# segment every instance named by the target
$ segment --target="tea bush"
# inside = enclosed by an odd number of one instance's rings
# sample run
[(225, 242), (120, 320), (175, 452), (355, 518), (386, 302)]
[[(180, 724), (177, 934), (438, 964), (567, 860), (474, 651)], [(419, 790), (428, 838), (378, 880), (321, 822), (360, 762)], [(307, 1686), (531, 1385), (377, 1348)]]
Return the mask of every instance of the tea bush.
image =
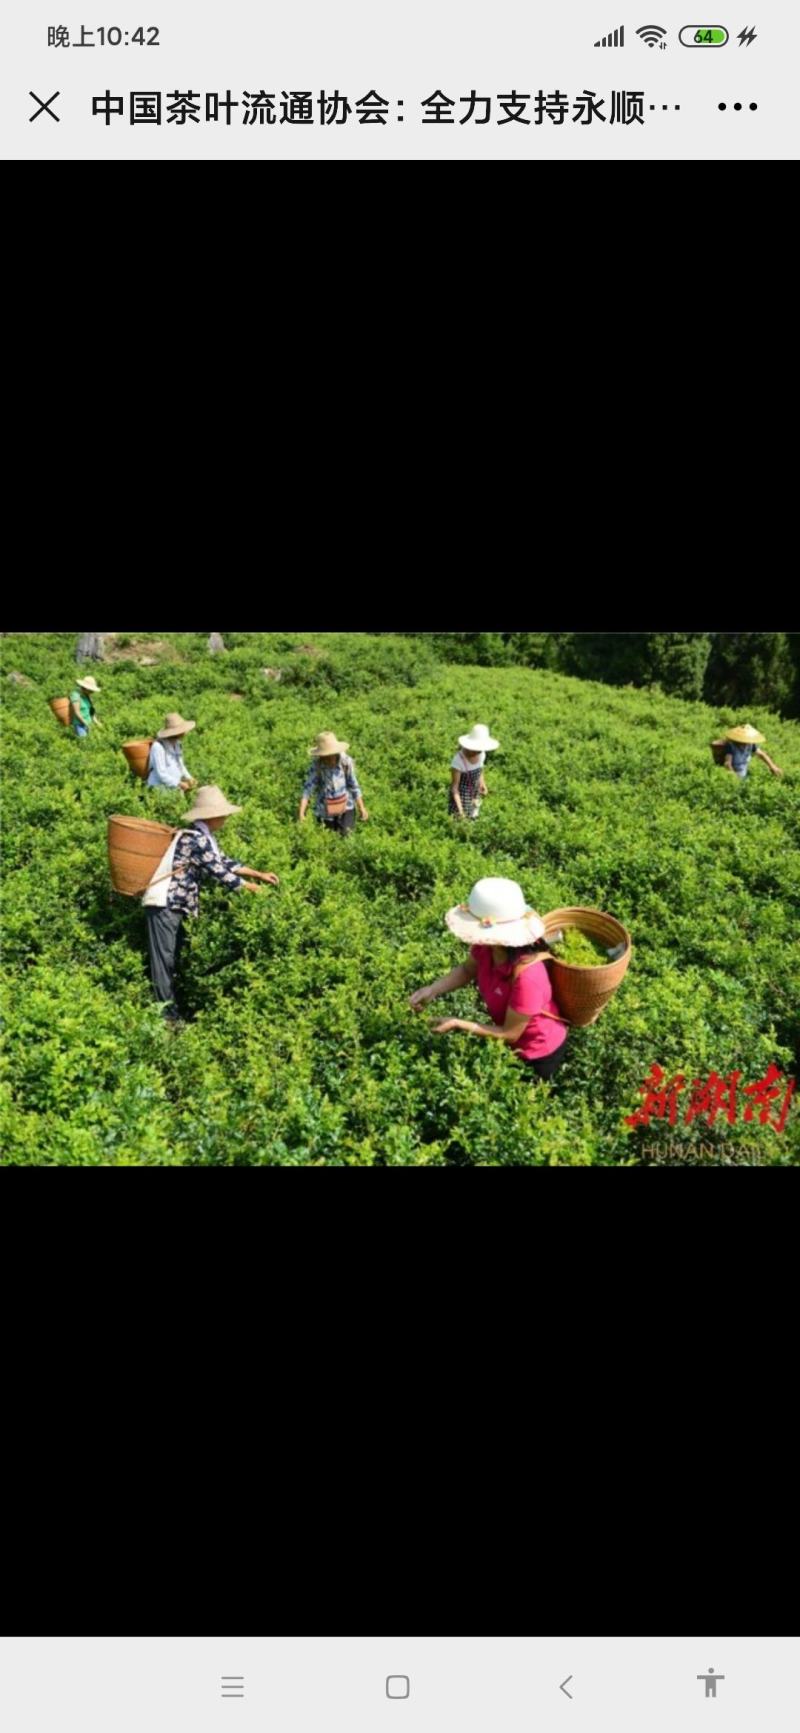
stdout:
[[(10, 635), (2, 641), (3, 1055), (0, 1088), (0, 1159), (6, 1163), (394, 1166), (615, 1165), (640, 1163), (644, 1145), (684, 1150), (741, 1144), (744, 1158), (779, 1165), (800, 1159), (800, 1110), (793, 1103), (785, 1131), (725, 1120), (627, 1127), (651, 1064), (694, 1078), (740, 1070), (743, 1084), (762, 1078), (771, 1062), (796, 1076), (799, 1054), (800, 729), (758, 712), (771, 754), (787, 773), (779, 782), (757, 763), (743, 785), (713, 766), (707, 745), (732, 715), (654, 693), (596, 685), (538, 669), (437, 666), (422, 640), (363, 634), (224, 634), (228, 654), (209, 657), (206, 634), (147, 634), (162, 646), (155, 666), (141, 667), (138, 634), (97, 673), (104, 730), (79, 743), (53, 717), (46, 700), (73, 687), (75, 634)], [(443, 925), (444, 912), (482, 875), (515, 877), (540, 911), (581, 903), (608, 910), (632, 930), (635, 958), (621, 990), (596, 1027), (572, 1033), (568, 1061), (553, 1085), (527, 1083), (507, 1049), (461, 1035), (439, 1038), (406, 1008), (409, 993), (465, 956)], [(110, 892), (105, 823), (113, 811), (178, 822), (185, 799), (148, 790), (128, 773), (120, 743), (152, 733), (174, 707), (199, 721), (185, 754), (196, 778), (219, 783), (245, 810), (225, 828), (225, 850), (281, 877), (281, 888), (257, 898), (203, 891), (200, 922), (190, 923), (181, 977), (190, 1024), (179, 1038), (167, 1035), (150, 998), (141, 907)], [(311, 740), (327, 726), (351, 743), (372, 820), (346, 841), (295, 819)], [(459, 734), (476, 720), (488, 721), (503, 745), (486, 767), (490, 793), (478, 824), (458, 827), (447, 816), (449, 765)], [(436, 1008), (484, 1016), (469, 991)], [(8, 683), (11, 667), (29, 676), (31, 687)], [(264, 666), (282, 670), (282, 682), (266, 681)]]

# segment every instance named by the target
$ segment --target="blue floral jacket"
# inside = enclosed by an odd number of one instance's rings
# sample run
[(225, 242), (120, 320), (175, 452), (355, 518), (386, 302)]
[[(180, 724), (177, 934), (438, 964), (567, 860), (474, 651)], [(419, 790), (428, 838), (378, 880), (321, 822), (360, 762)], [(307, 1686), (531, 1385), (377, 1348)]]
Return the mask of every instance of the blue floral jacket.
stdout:
[(177, 842), (173, 859), (173, 870), (184, 869), (170, 884), (167, 900), (168, 909), (196, 918), (199, 913), (199, 893), (203, 879), (214, 881), (235, 892), (244, 888), (244, 881), (238, 874), (239, 865), (221, 852), (212, 833), (202, 821), (198, 821), (192, 828), (182, 833)]

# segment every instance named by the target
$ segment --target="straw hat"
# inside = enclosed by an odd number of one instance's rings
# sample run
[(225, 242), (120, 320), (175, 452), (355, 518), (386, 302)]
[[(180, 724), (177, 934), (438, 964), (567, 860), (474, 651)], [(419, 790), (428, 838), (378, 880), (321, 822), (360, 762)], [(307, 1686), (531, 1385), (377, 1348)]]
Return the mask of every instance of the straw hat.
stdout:
[(727, 729), (725, 738), (741, 744), (761, 744), (765, 742), (765, 736), (748, 724), (743, 726)]
[(189, 823), (196, 819), (207, 820), (214, 817), (225, 817), (240, 813), (244, 809), (240, 806), (229, 803), (219, 787), (214, 785), (198, 788), (193, 807), (185, 815), (183, 823)]
[(88, 676), (77, 681), (77, 686), (94, 693), (99, 693), (101, 689), (96, 682), (93, 676)]
[(349, 751), (349, 745), (337, 740), (335, 733), (328, 731), (324, 731), (317, 735), (316, 741), (310, 750), (313, 757), (339, 756)]
[(518, 947), (533, 943), (544, 937), (545, 927), (541, 917), (528, 906), (521, 888), (516, 882), (499, 878), (489, 878), (480, 881), (474, 886), (467, 903), (450, 910), (445, 918), (449, 930), (458, 938), (470, 944)]
[(185, 735), (192, 731), (196, 728), (196, 721), (185, 721), (178, 713), (168, 713), (165, 719), (165, 726), (156, 737), (161, 740)]
[(471, 733), (459, 738), (460, 746), (470, 751), (480, 752), (497, 750), (499, 743), (491, 737), (489, 728), (483, 724), (478, 724), (473, 728)]

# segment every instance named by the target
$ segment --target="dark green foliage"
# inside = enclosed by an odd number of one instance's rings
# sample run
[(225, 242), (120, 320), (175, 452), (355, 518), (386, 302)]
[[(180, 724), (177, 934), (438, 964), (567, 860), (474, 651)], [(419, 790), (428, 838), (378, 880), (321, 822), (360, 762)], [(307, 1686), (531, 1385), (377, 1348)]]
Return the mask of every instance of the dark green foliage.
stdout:
[(795, 686), (796, 672), (786, 633), (715, 633), (708, 670), (707, 693), (713, 703), (726, 704), (738, 707), (767, 704), (776, 709), (791, 708)]
[(545, 668), (616, 685), (657, 686), (671, 695), (738, 707), (760, 704), (790, 716), (800, 715), (800, 634), (772, 633), (540, 633), (489, 633), (406, 634), (415, 638), (428, 638), (441, 660), (495, 666), (511, 664)]
[(659, 633), (649, 635), (648, 653), (652, 683), (658, 683), (667, 694), (689, 699), (699, 699), (703, 696), (706, 671), (711, 651), (711, 639), (709, 634), (687, 633)]

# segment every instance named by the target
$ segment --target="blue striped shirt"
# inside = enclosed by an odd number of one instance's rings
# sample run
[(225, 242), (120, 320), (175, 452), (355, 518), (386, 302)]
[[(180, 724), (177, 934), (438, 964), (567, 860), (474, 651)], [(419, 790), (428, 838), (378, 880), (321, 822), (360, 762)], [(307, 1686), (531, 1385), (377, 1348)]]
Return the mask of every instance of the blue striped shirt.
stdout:
[(362, 798), (353, 760), (347, 755), (342, 755), (337, 765), (333, 767), (323, 766), (319, 760), (313, 760), (303, 790), (303, 798), (314, 802), (315, 817), (324, 819), (326, 815), (325, 801), (347, 795), (347, 811), (354, 810), (355, 802)]

